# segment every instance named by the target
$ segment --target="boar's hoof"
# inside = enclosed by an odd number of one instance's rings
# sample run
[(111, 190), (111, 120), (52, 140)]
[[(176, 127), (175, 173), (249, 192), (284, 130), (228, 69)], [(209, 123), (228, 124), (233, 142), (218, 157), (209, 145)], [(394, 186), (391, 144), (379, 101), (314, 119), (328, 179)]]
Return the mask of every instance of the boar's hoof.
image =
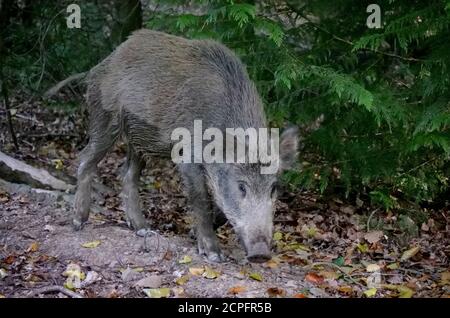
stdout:
[(155, 231), (151, 230), (148, 228), (142, 228), (136, 231), (136, 235), (142, 237), (146, 237), (152, 235), (159, 234)]
[(205, 248), (202, 246), (204, 245), (199, 243), (198, 250), (200, 255), (202, 255), (206, 256), (207, 260), (211, 262), (216, 263), (225, 262), (227, 259), (225, 255), (221, 252), (219, 248)]
[(227, 260), (225, 256), (220, 252), (219, 253), (215, 252), (210, 252), (206, 254), (205, 254), (207, 259), (209, 262), (218, 263), (224, 262)]
[(78, 231), (82, 229), (85, 223), (86, 222), (78, 221), (80, 220), (73, 219), (72, 225), (73, 223), (73, 229), (76, 231)]

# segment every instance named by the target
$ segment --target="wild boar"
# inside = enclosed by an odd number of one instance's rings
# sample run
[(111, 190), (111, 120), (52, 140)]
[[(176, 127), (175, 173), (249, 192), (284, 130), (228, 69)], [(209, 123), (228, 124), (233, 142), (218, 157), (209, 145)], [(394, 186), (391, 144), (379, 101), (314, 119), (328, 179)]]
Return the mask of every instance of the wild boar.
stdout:
[[(126, 172), (124, 176), (122, 194), (128, 224), (137, 231), (149, 227), (139, 205), (138, 181), (143, 162), (154, 156), (170, 157), (173, 145), (172, 132), (179, 127), (185, 127), (192, 132), (195, 120), (202, 120), (203, 129), (215, 127), (225, 132), (226, 128), (239, 127), (245, 129), (267, 127), (263, 104), (254, 85), (237, 56), (220, 43), (209, 40), (191, 40), (151, 30), (139, 30), (134, 33), (109, 56), (90, 71), (87, 80), (87, 101), (89, 113), (89, 142), (80, 155), (77, 190), (75, 196), (73, 225), (78, 231), (88, 219), (91, 197), (91, 183), (98, 163), (121, 136), (127, 141), (128, 149)], [(245, 249), (249, 261), (256, 262), (269, 260), (273, 225), (273, 207), (276, 196), (276, 183), (279, 173), (294, 161), (297, 151), (297, 128), (287, 128), (279, 139), (279, 168), (275, 174), (261, 174), (260, 168), (263, 163), (179, 163), (178, 167), (184, 183), (189, 204), (196, 221), (195, 231), (200, 253), (206, 255), (209, 260), (218, 262), (224, 260), (213, 226), (214, 211), (219, 210), (231, 224)]]

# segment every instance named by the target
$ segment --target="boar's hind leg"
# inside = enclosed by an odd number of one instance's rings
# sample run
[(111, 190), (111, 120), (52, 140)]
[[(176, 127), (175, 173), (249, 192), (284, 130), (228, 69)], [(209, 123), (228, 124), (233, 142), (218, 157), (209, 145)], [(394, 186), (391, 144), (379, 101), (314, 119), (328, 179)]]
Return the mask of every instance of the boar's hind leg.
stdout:
[(91, 196), (92, 180), (96, 172), (97, 165), (106, 154), (115, 142), (119, 133), (119, 128), (118, 119), (113, 117), (111, 113), (103, 112), (102, 116), (92, 116), (90, 126), (90, 139), (88, 144), (83, 150), (80, 155), (80, 163), (77, 174), (77, 189), (74, 201), (74, 214), (73, 225), (75, 230), (81, 229), (84, 223), (88, 220), (91, 200)]
[(123, 199), (125, 209), (128, 223), (129, 226), (136, 230), (143, 229), (147, 227), (146, 221), (141, 211), (139, 200), (139, 195), (138, 186), (140, 173), (143, 166), (143, 162), (134, 151), (131, 145), (129, 145), (128, 155), (127, 162), (127, 169), (124, 176), (123, 181), (122, 199)]
[(218, 240), (213, 227), (213, 213), (211, 208), (211, 204), (206, 186), (206, 181), (200, 168), (198, 165), (190, 164), (181, 164), (180, 169), (187, 193), (188, 201), (194, 215), (196, 226), (196, 235), (199, 253), (206, 255), (209, 261), (216, 262), (223, 262), (225, 259), (220, 249)]

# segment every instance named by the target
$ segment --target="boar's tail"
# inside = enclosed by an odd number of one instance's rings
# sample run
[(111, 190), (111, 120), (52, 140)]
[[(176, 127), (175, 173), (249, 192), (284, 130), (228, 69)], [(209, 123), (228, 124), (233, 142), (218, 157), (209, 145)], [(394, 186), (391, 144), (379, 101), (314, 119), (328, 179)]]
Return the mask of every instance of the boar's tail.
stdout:
[(88, 73), (89, 72), (84, 72), (80, 73), (74, 74), (63, 80), (59, 82), (55, 85), (46, 91), (43, 95), (44, 98), (50, 98), (56, 95), (62, 88), (75, 81), (81, 80), (85, 78)]

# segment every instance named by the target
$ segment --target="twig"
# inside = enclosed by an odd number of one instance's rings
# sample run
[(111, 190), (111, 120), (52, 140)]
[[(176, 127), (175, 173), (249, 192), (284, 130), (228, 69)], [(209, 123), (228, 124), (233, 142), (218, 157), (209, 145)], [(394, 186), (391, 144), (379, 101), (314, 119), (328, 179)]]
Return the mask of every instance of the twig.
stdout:
[(7, 88), (5, 80), (3, 77), (3, 71), (2, 74), (2, 79), (1, 77), (2, 83), (1, 87), (3, 98), (8, 124), (8, 126), (15, 150), (19, 149), (17, 138), (15, 133), (9, 106), (9, 100)]
[(337, 265), (333, 263), (325, 262), (316, 262), (309, 265), (307, 265), (303, 268), (307, 267), (306, 268), (312, 267), (311, 268), (318, 265), (330, 266), (335, 268), (341, 272), (350, 280), (355, 284), (359, 285), (361, 287), (365, 288), (365, 286), (353, 278), (353, 276), (347, 273)]
[(34, 296), (38, 294), (42, 294), (55, 292), (59, 292), (64, 294), (70, 297), (75, 298), (83, 298), (83, 296), (79, 294), (61, 286), (53, 285), (54, 286), (50, 286), (44, 287), (33, 292), (32, 296)]
[(369, 216), (367, 222), (366, 227), (368, 233), (370, 229), (370, 222), (373, 216), (379, 209), (378, 207), (377, 209), (373, 210)]

